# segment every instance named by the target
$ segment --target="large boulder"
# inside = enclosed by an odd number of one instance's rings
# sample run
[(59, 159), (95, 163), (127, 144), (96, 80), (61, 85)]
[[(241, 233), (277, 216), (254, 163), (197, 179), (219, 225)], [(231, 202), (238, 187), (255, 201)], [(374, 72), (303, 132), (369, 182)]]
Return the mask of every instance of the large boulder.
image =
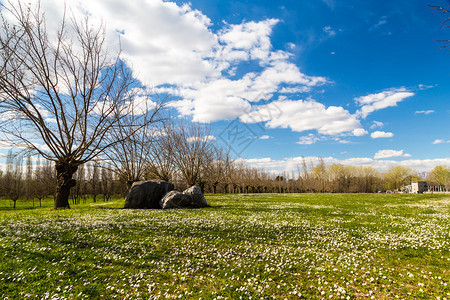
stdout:
[(160, 208), (159, 202), (165, 194), (175, 189), (174, 188), (173, 184), (169, 182), (156, 180), (152, 180), (150, 181), (145, 181), (135, 182), (132, 186), (130, 191), (125, 199), (125, 203), (124, 208)]
[(193, 202), (193, 198), (190, 195), (184, 194), (178, 191), (170, 191), (160, 200), (159, 204), (162, 209), (179, 208), (183, 208), (190, 207), (194, 206)]
[(191, 196), (193, 200), (193, 205), (199, 207), (204, 207), (208, 206), (207, 202), (200, 188), (196, 186), (192, 186), (184, 191), (183, 194), (185, 194)]

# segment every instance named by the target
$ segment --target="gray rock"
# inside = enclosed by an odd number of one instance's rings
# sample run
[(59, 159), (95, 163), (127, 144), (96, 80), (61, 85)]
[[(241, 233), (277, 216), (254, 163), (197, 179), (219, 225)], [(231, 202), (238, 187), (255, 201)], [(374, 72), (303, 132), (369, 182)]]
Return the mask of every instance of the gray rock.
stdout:
[(169, 182), (157, 180), (153, 180), (151, 181), (145, 181), (135, 182), (132, 186), (128, 194), (125, 199), (124, 208), (160, 208), (159, 202), (165, 194), (175, 189), (174, 188), (173, 184)]
[(170, 191), (160, 200), (159, 204), (162, 209), (179, 208), (193, 207), (194, 205), (192, 197), (190, 195), (184, 194), (178, 191)]
[(200, 188), (196, 186), (192, 186), (184, 191), (183, 194), (189, 195), (192, 197), (193, 201), (193, 205), (199, 207), (204, 207), (208, 206), (207, 202)]

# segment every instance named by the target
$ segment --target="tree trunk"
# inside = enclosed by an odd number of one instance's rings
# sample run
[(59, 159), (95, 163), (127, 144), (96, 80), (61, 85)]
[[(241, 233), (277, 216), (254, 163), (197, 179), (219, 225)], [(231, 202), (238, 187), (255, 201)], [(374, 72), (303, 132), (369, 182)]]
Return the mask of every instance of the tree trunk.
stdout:
[(55, 196), (54, 209), (66, 208), (70, 208), (69, 201), (70, 189), (76, 185), (76, 180), (72, 179), (73, 174), (77, 171), (78, 166), (74, 166), (69, 163), (65, 162), (56, 162), (55, 166), (57, 178), (57, 183)]

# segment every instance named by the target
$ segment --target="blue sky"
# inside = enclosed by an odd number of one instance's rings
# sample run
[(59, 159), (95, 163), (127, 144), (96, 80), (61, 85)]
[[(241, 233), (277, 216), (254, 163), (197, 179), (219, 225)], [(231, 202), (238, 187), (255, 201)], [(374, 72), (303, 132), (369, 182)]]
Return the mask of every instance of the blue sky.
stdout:
[[(272, 17), (281, 21), (272, 28), (271, 43), (274, 48), (290, 51), (293, 55), (290, 60), (298, 66), (306, 75), (326, 77), (330, 82), (309, 93), (297, 95), (294, 99), (303, 99), (311, 97), (327, 106), (341, 106), (353, 113), (358, 110), (355, 98), (402, 87), (415, 94), (393, 106), (375, 111), (360, 122), (368, 132), (365, 136), (341, 138), (349, 143), (340, 143), (327, 137), (312, 144), (295, 144), (300, 137), (311, 134), (318, 135), (314, 129), (296, 133), (288, 129), (266, 129), (263, 135), (269, 135), (269, 139), (257, 140), (240, 154), (246, 159), (265, 158), (280, 161), (301, 156), (312, 156), (331, 157), (341, 160), (356, 158), (373, 158), (379, 150), (403, 151), (403, 156), (385, 157), (391, 161), (403, 161), (448, 158), (450, 151), (450, 130), (449, 79), (450, 53), (441, 49), (437, 40), (448, 38), (450, 33), (440, 28), (443, 17), (419, 1), (214, 1), (192, 1), (192, 5), (210, 17), (218, 30), (223, 22), (237, 24), (243, 21), (261, 21)], [(385, 138), (372, 138), (369, 134), (376, 131), (390, 132), (394, 136)], [(433, 165), (415, 163), (417, 169), (428, 169)], [(442, 1), (432, 4), (445, 5), (449, 4)], [(288, 49), (293, 43), (294, 49)], [(441, 140), (448, 143), (437, 143)]]
[[(450, 164), (450, 52), (440, 49), (439, 39), (450, 38), (450, 29), (440, 29), (444, 16), (431, 9), (422, 1), (336, 1), (332, 0), (290, 1), (228, 1), (194, 0), (189, 2), (177, 1), (144, 0), (124, 1), (77, 0), (68, 2), (75, 16), (89, 15), (92, 23), (102, 20), (106, 27), (109, 49), (115, 49), (118, 44), (117, 34), (121, 35), (122, 57), (136, 73), (139, 80), (159, 93), (168, 93), (173, 101), (170, 105), (181, 115), (199, 122), (211, 124), (216, 139), (233, 147), (235, 158), (241, 158), (247, 163), (275, 171), (294, 171), (302, 156), (312, 159), (322, 156), (326, 163), (340, 163), (356, 165), (371, 165), (382, 171), (395, 164), (411, 167), (419, 171), (429, 170), (440, 164)], [(63, 12), (63, 1), (43, 0), (42, 5), (52, 21), (57, 20)], [(240, 129), (248, 139), (244, 144), (230, 140), (231, 129)], [(449, 1), (435, 0), (429, 4), (449, 6)], [(49, 27), (58, 25), (53, 21)]]

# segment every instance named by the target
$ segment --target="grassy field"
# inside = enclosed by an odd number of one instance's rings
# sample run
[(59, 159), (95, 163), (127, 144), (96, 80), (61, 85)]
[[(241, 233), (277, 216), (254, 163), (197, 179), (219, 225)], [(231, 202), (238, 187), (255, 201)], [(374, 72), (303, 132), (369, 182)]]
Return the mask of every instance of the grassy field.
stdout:
[(75, 205), (71, 210), (51, 211), (52, 203), (45, 201), (42, 208), (33, 208), (30, 203), (18, 202), (18, 208), (14, 211), (7, 200), (0, 201), (0, 296), (5, 299), (44, 298), (49, 299), (172, 298), (217, 299), (294, 298), (391, 299), (399, 298), (450, 299), (450, 195), (352, 194), (241, 194), (237, 195), (208, 195), (207, 199), (211, 207), (202, 209), (176, 210), (122, 210), (123, 200)]

